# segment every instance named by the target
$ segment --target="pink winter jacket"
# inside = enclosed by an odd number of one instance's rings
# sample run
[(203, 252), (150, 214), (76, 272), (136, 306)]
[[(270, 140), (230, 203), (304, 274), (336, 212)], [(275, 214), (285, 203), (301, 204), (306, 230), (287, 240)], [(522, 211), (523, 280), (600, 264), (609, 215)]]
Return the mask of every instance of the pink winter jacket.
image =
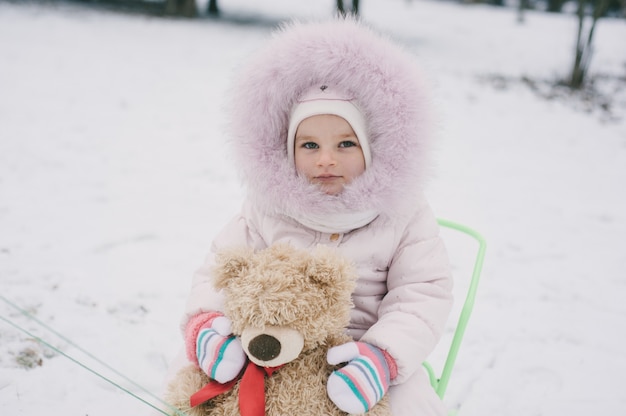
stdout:
[(221, 310), (222, 296), (212, 288), (211, 269), (215, 252), (228, 247), (245, 245), (258, 249), (266, 248), (270, 243), (287, 242), (295, 247), (305, 249), (321, 244), (334, 247), (353, 262), (359, 277), (353, 295), (354, 307), (348, 332), (354, 339), (370, 343), (388, 352), (397, 365), (398, 373), (392, 384), (401, 383), (417, 369), (433, 349), (440, 337), (451, 307), (451, 276), (445, 249), (438, 235), (438, 226), (428, 205), (422, 198), (411, 217), (393, 224), (378, 218), (365, 227), (343, 234), (330, 234), (313, 231), (288, 218), (261, 214), (248, 204), (223, 230), (215, 241), (203, 267), (198, 270), (193, 279), (193, 287), (186, 308), (186, 321), (202, 312)]
[[(311, 248), (318, 244), (334, 246), (355, 263), (359, 275), (349, 331), (352, 336), (386, 350), (396, 362), (399, 372), (393, 383), (401, 383), (411, 376), (434, 347), (440, 336), (451, 307), (451, 278), (447, 255), (438, 234), (437, 223), (422, 193), (430, 166), (430, 149), (432, 144), (428, 99), (414, 56), (358, 21), (342, 19), (318, 23), (292, 23), (281, 28), (241, 71), (230, 94), (229, 139), (234, 151), (235, 160), (247, 189), (247, 198), (242, 210), (216, 239), (204, 265), (195, 276), (184, 323), (201, 311), (221, 311), (221, 295), (212, 289), (210, 272), (214, 253), (225, 247), (244, 244), (259, 250), (277, 242), (288, 242), (299, 248)], [(367, 121), (367, 131), (372, 159), (365, 172), (354, 180), (338, 195), (327, 195), (298, 175), (288, 159), (286, 141), (290, 112), (299, 95), (311, 88), (325, 85), (336, 88), (352, 96)], [(302, 219), (356, 216), (375, 212), (376, 218), (366, 226), (337, 233), (318, 232), (304, 226)]]

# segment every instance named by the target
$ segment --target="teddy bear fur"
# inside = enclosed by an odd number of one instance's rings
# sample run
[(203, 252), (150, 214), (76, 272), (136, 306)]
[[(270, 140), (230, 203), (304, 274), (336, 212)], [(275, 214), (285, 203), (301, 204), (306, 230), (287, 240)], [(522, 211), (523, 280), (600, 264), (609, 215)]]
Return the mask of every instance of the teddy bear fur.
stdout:
[[(287, 363), (265, 379), (265, 414), (272, 416), (298, 416), (347, 415), (331, 402), (327, 395), (326, 384), (328, 377), (338, 367), (329, 365), (326, 360), (327, 349), (353, 340), (345, 332), (352, 306), (351, 295), (355, 285), (356, 276), (350, 264), (331, 249), (321, 246), (310, 252), (295, 249), (288, 245), (280, 244), (257, 252), (244, 248), (218, 253), (215, 271), (215, 288), (223, 290), (225, 298), (225, 315), (231, 319), (233, 334), (240, 336), (247, 327), (262, 328), (269, 326), (287, 327), (298, 331), (304, 337), (304, 346), (296, 359)], [(195, 363), (182, 368), (170, 385), (165, 400), (190, 416), (239, 416), (239, 382), (230, 390), (194, 408), (189, 407), (189, 397), (208, 383), (209, 379)], [(386, 396), (366, 414), (374, 416), (391, 415)]]

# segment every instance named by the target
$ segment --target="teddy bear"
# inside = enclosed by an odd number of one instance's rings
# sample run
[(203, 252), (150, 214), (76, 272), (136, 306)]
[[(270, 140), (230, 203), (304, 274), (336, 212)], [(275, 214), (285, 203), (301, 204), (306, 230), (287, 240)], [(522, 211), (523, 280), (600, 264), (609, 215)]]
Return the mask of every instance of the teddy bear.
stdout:
[[(230, 317), (232, 333), (239, 338), (249, 361), (243, 375), (226, 387), (209, 378), (195, 363), (181, 369), (169, 385), (165, 398), (168, 403), (190, 416), (232, 416), (246, 413), (276, 416), (294, 416), (347, 415), (328, 398), (327, 385), (329, 375), (341, 366), (327, 364), (327, 353), (329, 348), (353, 341), (345, 332), (352, 306), (351, 294), (355, 288), (356, 275), (351, 264), (330, 248), (319, 246), (311, 251), (298, 250), (287, 244), (278, 244), (257, 252), (247, 248), (233, 249), (218, 253), (214, 275), (214, 286), (224, 293), (224, 315)], [(372, 416), (391, 416), (388, 399), (387, 394), (366, 413)], [(205, 402), (203, 397), (198, 404), (190, 405), (190, 399), (211, 388), (226, 389)], [(252, 382), (245, 382), (248, 373), (256, 375), (255, 388), (251, 389)], [(241, 407), (256, 408), (255, 412)]]

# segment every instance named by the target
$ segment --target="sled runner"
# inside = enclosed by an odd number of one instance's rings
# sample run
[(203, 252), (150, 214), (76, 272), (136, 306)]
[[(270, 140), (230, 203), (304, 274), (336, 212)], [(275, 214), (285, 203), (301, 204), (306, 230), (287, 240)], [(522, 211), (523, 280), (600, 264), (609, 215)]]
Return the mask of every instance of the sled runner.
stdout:
[(463, 233), (475, 239), (479, 245), (473, 267), (471, 278), (465, 299), (458, 320), (456, 324), (452, 341), (441, 374), (438, 378), (435, 371), (430, 363), (424, 361), (423, 365), (427, 371), (430, 379), (430, 383), (440, 398), (443, 399), (445, 394), (456, 359), (473, 309), (478, 285), (482, 269), (486, 246), (486, 242), (483, 236), (474, 230), (464, 225), (443, 219), (438, 219), (440, 226)]

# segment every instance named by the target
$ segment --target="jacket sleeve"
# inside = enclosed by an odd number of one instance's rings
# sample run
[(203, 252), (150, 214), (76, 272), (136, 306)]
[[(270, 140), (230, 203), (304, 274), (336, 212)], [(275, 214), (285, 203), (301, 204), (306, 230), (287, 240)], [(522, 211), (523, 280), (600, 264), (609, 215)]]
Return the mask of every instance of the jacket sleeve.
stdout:
[(181, 321), (181, 331), (185, 335), (189, 321), (200, 314), (211, 312), (223, 312), (223, 298), (222, 293), (214, 288), (212, 281), (212, 276), (216, 253), (227, 248), (242, 246), (250, 247), (256, 250), (265, 248), (265, 243), (257, 231), (258, 227), (255, 225), (255, 221), (249, 214), (250, 208), (246, 203), (241, 213), (234, 217), (222, 230), (213, 241), (212, 245), (201, 267), (194, 273), (190, 293), (187, 299), (183, 317)]
[(405, 229), (389, 267), (387, 279), (387, 292), (380, 305), (378, 312), (378, 320), (364, 335), (360, 340), (377, 346), (390, 354), (396, 362), (398, 374), (391, 384), (402, 383), (415, 372), (435, 347), (441, 336), (452, 306), (452, 283), (451, 270), (446, 250), (439, 234), (439, 226), (428, 204), (424, 201)]

